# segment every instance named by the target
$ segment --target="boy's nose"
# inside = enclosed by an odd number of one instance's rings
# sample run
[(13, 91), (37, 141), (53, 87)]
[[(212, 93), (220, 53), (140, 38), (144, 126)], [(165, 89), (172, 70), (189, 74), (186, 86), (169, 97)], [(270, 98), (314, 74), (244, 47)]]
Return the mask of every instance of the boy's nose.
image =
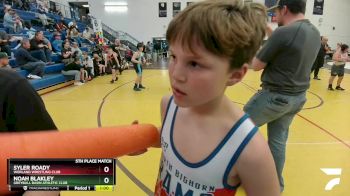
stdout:
[(182, 83), (187, 81), (186, 71), (184, 66), (178, 64), (173, 66), (173, 69), (171, 74), (173, 79), (174, 80), (178, 82), (182, 82)]

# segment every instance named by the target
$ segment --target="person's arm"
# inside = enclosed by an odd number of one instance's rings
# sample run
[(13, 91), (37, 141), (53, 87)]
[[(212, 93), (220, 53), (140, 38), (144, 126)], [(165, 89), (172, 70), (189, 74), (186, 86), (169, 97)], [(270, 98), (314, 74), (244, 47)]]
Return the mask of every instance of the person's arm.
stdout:
[(127, 50), (123, 47), (119, 46), (120, 47), (114, 47), (119, 50), (125, 51)]
[(6, 100), (6, 111), (5, 115), (8, 129), (12, 131), (27, 131), (50, 130), (56, 130), (57, 128), (54, 123), (46, 109), (44, 104), (41, 98), (29, 83), (26, 79), (22, 79), (10, 86)]
[[(163, 96), (160, 104), (161, 120), (161, 124), (163, 124), (166, 112), (167, 112), (167, 107), (169, 103), (170, 98), (170, 94), (169, 96)], [(147, 149), (143, 149), (145, 150), (140, 150), (140, 151), (129, 154), (129, 156), (136, 156), (144, 153), (147, 152)], [(161, 147), (161, 144), (159, 139), (157, 144), (152, 145), (152, 147), (159, 148)], [(133, 124), (137, 124), (139, 123), (138, 120), (136, 120), (131, 123)], [(163, 127), (158, 127), (158, 131), (160, 135), (161, 132), (161, 128)]]
[(269, 148), (266, 141), (260, 133), (256, 133), (248, 144), (242, 152), (240, 156), (235, 165), (238, 175), (242, 185), (245, 190), (247, 195), (252, 196), (280, 196), (280, 190), (275, 166), (270, 149)]
[(265, 68), (270, 61), (274, 59), (277, 54), (283, 47), (283, 45), (285, 41), (285, 37), (284, 33), (277, 29), (273, 32), (264, 45), (253, 60), (252, 63), (252, 67), (254, 71), (259, 71)]
[(23, 51), (23, 57), (27, 60), (31, 62), (38, 62), (39, 60), (33, 57), (28, 51), (24, 50)]
[(262, 61), (256, 57), (255, 56), (252, 62), (252, 67), (254, 71), (259, 71), (265, 68), (266, 67), (266, 63)]
[(114, 52), (113, 55), (113, 57), (117, 63), (118, 67), (120, 67), (120, 65), (119, 61), (117, 57), (118, 54)]
[(133, 63), (142, 64), (142, 62), (141, 61), (137, 61), (136, 59), (138, 55), (138, 52), (135, 52), (133, 55), (131, 60)]

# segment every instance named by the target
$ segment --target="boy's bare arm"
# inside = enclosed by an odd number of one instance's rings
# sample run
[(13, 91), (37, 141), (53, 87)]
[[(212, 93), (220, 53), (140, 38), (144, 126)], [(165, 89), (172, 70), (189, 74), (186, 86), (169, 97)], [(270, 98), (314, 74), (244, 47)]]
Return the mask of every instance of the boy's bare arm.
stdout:
[(243, 151), (238, 160), (236, 166), (236, 170), (238, 171), (238, 175), (245, 190), (248, 196), (276, 196), (280, 195), (278, 179), (274, 162), (272, 155), (266, 141), (260, 133), (256, 133)]
[[(167, 107), (168, 104), (170, 99), (170, 96), (164, 96), (161, 101), (160, 107), (161, 117), (161, 122), (163, 123), (164, 120)], [(129, 156), (134, 156), (142, 154), (148, 151), (146, 150), (148, 149), (146, 149), (133, 153), (129, 154)], [(160, 142), (156, 144), (151, 147), (159, 148), (161, 147)], [(133, 124), (138, 124), (138, 121), (136, 120), (131, 123)], [(160, 134), (161, 130), (161, 127), (158, 127), (158, 131)]]

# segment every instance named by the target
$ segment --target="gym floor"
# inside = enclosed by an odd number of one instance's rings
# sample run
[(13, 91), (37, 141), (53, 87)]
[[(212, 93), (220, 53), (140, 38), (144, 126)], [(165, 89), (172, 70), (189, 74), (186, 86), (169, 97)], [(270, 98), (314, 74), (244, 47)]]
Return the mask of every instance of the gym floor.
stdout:
[[(321, 81), (311, 80), (311, 86), (307, 94), (308, 100), (304, 108), (295, 118), (290, 128), (290, 133), (287, 148), (287, 155), (284, 173), (286, 186), (283, 196), (321, 196), (325, 195), (340, 196), (350, 195), (350, 123), (349, 119), (350, 113), (350, 75), (346, 74), (342, 85), (347, 91), (327, 91), (329, 69), (321, 69), (319, 75)], [(132, 70), (125, 70), (115, 84), (110, 84), (110, 76), (99, 77), (84, 85), (77, 87), (73, 86), (52, 92), (42, 96), (48, 110), (59, 129), (63, 131), (69, 129), (121, 125), (129, 124), (136, 119), (141, 123), (151, 123), (160, 127), (160, 101), (162, 96), (171, 93), (170, 89), (168, 73), (166, 69), (145, 69), (143, 76), (143, 83), (148, 89), (137, 93), (132, 90), (136, 73)], [(118, 159), (117, 176), (117, 184), (114, 192), (62, 192), (61, 196), (90, 195), (98, 196), (107, 195), (130, 195), (134, 196), (152, 194), (157, 176), (161, 150), (152, 148), (145, 154), (133, 157), (127, 156)], [(251, 69), (241, 83), (227, 89), (226, 94), (241, 107), (248, 101), (259, 88), (261, 72), (254, 72)], [(321, 170), (321, 168), (341, 169), (341, 175), (328, 175)], [(331, 190), (325, 190), (327, 183), (335, 178), (340, 178), (340, 183)], [(266, 125), (259, 129), (266, 137)], [(237, 195), (241, 196), (245, 193), (240, 189)]]

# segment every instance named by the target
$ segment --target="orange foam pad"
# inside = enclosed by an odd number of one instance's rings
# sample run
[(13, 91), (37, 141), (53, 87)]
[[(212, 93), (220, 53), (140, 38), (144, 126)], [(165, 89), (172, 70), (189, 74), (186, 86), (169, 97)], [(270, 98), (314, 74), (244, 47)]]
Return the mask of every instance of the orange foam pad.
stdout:
[(140, 124), (136, 125), (120, 126), (115, 127), (101, 128), (85, 129), (60, 132), (58, 131), (46, 131), (7, 133), (0, 133), (0, 195), (8, 194), (7, 179), (7, 159), (14, 158), (114, 158), (142, 150), (151, 146), (159, 142), (159, 132), (155, 126), (147, 124)]

